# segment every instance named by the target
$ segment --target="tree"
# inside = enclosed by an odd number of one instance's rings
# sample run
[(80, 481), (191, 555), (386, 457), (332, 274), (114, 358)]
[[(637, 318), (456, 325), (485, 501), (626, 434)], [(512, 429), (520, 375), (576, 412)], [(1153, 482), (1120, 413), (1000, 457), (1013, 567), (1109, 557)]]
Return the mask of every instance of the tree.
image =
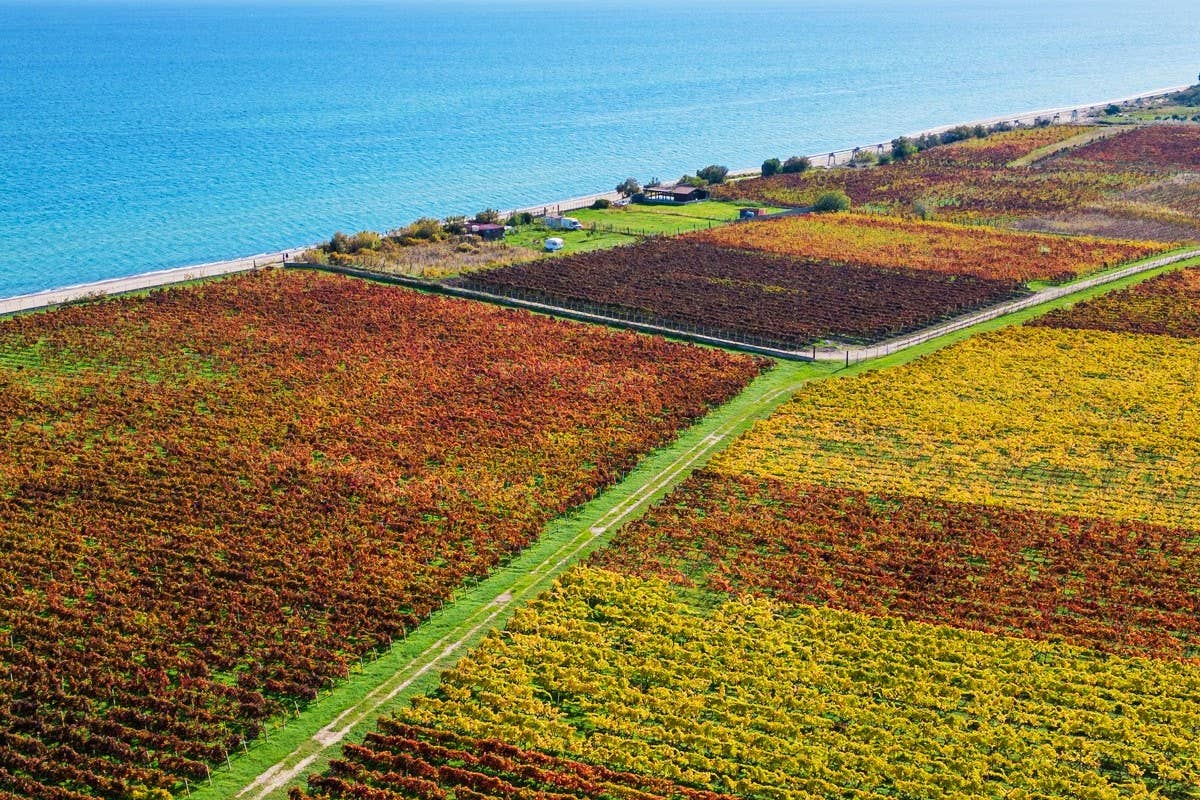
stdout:
[(357, 233), (350, 239), (350, 252), (358, 252), (362, 250), (378, 250), (382, 243), (382, 238), (377, 232), (364, 230)]
[(679, 184), (702, 188), (707, 186), (709, 182), (703, 178), (695, 175), (685, 174), (678, 181)]
[(499, 224), (501, 221), (501, 213), (496, 209), (492, 208), (488, 208), (477, 213), (474, 218), (475, 223), (488, 224)]
[(812, 210), (819, 213), (838, 212), (850, 209), (852, 202), (848, 195), (843, 191), (837, 190), (823, 193), (813, 205)]
[(534, 218), (531, 212), (518, 212), (509, 217), (506, 224), (512, 226), (527, 225), (532, 223)]
[(328, 252), (335, 253), (347, 253), (350, 248), (350, 237), (341, 231), (336, 231), (331, 238), (326, 248)]
[(786, 174), (804, 173), (811, 168), (811, 162), (807, 157), (797, 156), (792, 156), (784, 161), (780, 171)]
[(709, 184), (720, 184), (724, 182), (728, 174), (728, 168), (721, 165), (711, 164), (696, 171), (696, 176), (704, 180)]
[(463, 235), (468, 232), (466, 216), (458, 215), (447, 217), (443, 222), (442, 227), (445, 233), (451, 235)]
[(908, 137), (899, 137), (891, 141), (891, 151), (893, 159), (897, 161), (902, 161), (918, 153), (919, 151), (916, 142), (912, 139)]
[(782, 162), (777, 158), (771, 158), (764, 161), (761, 170), (762, 177), (769, 177), (780, 172), (782, 168)]
[(434, 241), (439, 240), (443, 237), (445, 232), (442, 224), (437, 218), (421, 217), (402, 230), (403, 235), (410, 238)]
[(852, 155), (851, 164), (862, 166), (869, 166), (878, 163), (878, 158), (874, 151), (867, 149), (859, 149)]
[(629, 177), (615, 187), (615, 191), (626, 197), (629, 197), (642, 191), (642, 187), (635, 178)]

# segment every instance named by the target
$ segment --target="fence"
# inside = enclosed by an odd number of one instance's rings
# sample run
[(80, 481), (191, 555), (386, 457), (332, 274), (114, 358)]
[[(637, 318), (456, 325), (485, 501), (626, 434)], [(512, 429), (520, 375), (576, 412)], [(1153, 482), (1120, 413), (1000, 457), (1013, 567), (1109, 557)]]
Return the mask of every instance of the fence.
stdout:
[(587, 322), (606, 324), (779, 358), (802, 361), (844, 362), (846, 366), (889, 355), (984, 322), (1034, 307), (1094, 287), (1192, 258), (1200, 258), (1200, 249), (1192, 249), (1144, 262), (1061, 286), (1046, 288), (1026, 297), (965, 314), (948, 322), (878, 344), (858, 347), (808, 345), (803, 347), (768, 336), (679, 321), (643, 311), (556, 297), (513, 287), (500, 287), (469, 276), (458, 277), (451, 282), (438, 283), (402, 276), (386, 275), (361, 269), (294, 263), (289, 266), (317, 269), (403, 285), (425, 291), (498, 303)]
[(847, 365), (885, 356), (973, 326), (996, 318), (1018, 312), (1095, 287), (1184, 260), (1200, 257), (1200, 249), (1194, 249), (1129, 266), (1125, 268), (1061, 286), (1045, 288), (1023, 299), (1006, 302), (959, 318), (951, 322), (930, 328), (914, 334), (875, 345), (835, 352), (814, 353), (814, 359), (830, 361), (844, 360)]
[(500, 300), (525, 308), (559, 314), (586, 321), (607, 323), (646, 332), (795, 360), (813, 360), (805, 351), (796, 350), (797, 343), (785, 341), (764, 335), (683, 321), (640, 310), (548, 295), (540, 292), (513, 287), (503, 287), (470, 277), (459, 277), (449, 284), (441, 284), (456, 294), (495, 301)]

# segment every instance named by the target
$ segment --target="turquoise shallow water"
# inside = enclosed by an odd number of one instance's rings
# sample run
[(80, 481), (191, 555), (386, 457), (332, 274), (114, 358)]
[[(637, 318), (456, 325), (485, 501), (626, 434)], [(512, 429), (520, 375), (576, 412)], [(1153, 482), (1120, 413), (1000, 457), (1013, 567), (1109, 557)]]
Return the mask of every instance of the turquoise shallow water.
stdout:
[(711, 162), (750, 167), (768, 156), (831, 150), (938, 124), (1118, 96), (1193, 81), (1200, 66), (1200, 17), (1192, 0), (1160, 0), (1151, 16), (1130, 1), (938, 0), (781, 3), (646, 0), (396, 3), (22, 3), (0, 0), (0, 296), (264, 251), (324, 238), (335, 229), (386, 228), (417, 217), (521, 205), (608, 188), (627, 175), (672, 177)]

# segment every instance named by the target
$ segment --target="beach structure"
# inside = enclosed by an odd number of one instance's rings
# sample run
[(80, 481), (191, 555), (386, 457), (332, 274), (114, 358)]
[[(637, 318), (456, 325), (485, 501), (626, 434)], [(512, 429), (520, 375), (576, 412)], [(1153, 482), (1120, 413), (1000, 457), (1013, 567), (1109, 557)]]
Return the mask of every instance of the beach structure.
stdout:
[(665, 203), (684, 204), (708, 199), (710, 195), (709, 189), (683, 184), (671, 186), (646, 187), (641, 194), (644, 203)]
[(486, 241), (497, 241), (503, 239), (505, 232), (504, 226), (493, 223), (472, 223), (468, 225), (468, 232), (479, 236)]

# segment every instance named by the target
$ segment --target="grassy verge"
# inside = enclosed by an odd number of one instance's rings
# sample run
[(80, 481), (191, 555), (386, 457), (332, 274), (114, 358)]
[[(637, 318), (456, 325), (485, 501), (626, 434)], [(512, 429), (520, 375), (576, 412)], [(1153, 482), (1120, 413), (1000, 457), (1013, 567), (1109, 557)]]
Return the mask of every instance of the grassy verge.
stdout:
[(1029, 166), (1059, 152), (1075, 148), (1122, 133), (1129, 128), (1117, 126), (1093, 127), (1073, 137), (1034, 150), (1029, 153), (1006, 164), (1007, 168), (1017, 168)]

